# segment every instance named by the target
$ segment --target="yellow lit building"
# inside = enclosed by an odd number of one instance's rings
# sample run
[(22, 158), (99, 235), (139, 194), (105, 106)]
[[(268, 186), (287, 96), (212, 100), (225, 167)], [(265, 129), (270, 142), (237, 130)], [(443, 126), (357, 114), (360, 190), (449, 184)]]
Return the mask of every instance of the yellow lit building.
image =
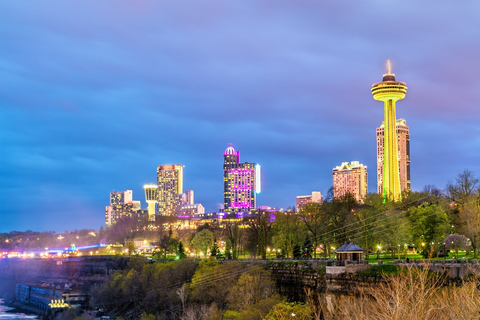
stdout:
[(407, 87), (404, 82), (396, 81), (395, 76), (391, 71), (391, 66), (390, 61), (387, 61), (387, 73), (383, 75), (382, 82), (373, 84), (371, 89), (374, 100), (384, 101), (384, 113), (385, 117), (384, 124), (384, 141), (383, 146), (384, 150), (383, 165), (383, 194), (384, 198), (393, 201), (401, 201), (401, 189), (399, 172), (397, 135), (396, 128), (396, 101), (403, 99), (406, 95)]
[(334, 197), (340, 197), (345, 195), (348, 193), (352, 194), (356, 199), (357, 201), (361, 201), (367, 194), (368, 190), (368, 184), (367, 167), (357, 161), (352, 161), (351, 163), (347, 162), (343, 162), (340, 166), (335, 167), (333, 170), (333, 185)]
[[(400, 186), (401, 191), (410, 190), (411, 183), (410, 178), (410, 142), (409, 129), (404, 119), (396, 119), (396, 126), (399, 168)], [(383, 194), (383, 168), (384, 146), (384, 124), (382, 121), (382, 125), (376, 129), (377, 145), (377, 185), (379, 194)]]
[(158, 199), (157, 204), (157, 211), (159, 215), (166, 215), (168, 216), (175, 215), (178, 205), (178, 195), (183, 193), (183, 169), (182, 165), (178, 164), (179, 165), (163, 165), (158, 167), (157, 172)]

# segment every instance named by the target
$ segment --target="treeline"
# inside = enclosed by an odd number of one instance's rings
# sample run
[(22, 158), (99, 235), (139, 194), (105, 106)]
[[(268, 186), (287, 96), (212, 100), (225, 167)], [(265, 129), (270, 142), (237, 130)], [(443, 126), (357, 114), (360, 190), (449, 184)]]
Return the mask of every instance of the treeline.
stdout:
[(178, 258), (192, 255), (198, 257), (214, 256), (221, 259), (256, 258), (328, 258), (345, 242), (352, 241), (367, 251), (367, 255), (388, 252), (393, 257), (403, 255), (407, 250), (421, 252), (426, 257), (434, 256), (447, 250), (462, 250), (473, 251), (476, 258), (480, 242), (480, 205), (479, 179), (471, 172), (467, 170), (457, 176), (456, 180), (449, 183), (443, 191), (433, 186), (426, 186), (422, 192), (407, 191), (402, 194), (402, 202), (387, 202), (379, 194), (369, 194), (360, 204), (350, 194), (334, 198), (331, 191), (323, 203), (311, 203), (301, 208), (298, 212), (292, 209), (275, 213), (263, 212), (240, 219), (225, 219), (212, 224), (201, 225), (195, 230), (186, 230), (176, 229), (172, 223), (166, 230), (162, 224), (157, 225), (157, 230), (132, 226), (122, 229), (121, 224), (106, 232), (119, 241), (132, 239), (139, 236), (155, 239), (157, 246), (155, 253), (158, 257), (167, 258), (167, 254), (177, 254)]

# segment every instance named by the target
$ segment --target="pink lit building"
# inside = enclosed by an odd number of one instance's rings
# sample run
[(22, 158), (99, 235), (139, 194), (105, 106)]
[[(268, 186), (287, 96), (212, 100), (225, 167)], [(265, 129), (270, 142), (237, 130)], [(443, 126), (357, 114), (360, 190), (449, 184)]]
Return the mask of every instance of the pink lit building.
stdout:
[(258, 164), (250, 163), (240, 163), (240, 152), (235, 150), (232, 144), (229, 145), (223, 154), (224, 158), (224, 163), (223, 167), (224, 175), (224, 212), (242, 212), (254, 210), (256, 205), (256, 194), (260, 192), (260, 167)]

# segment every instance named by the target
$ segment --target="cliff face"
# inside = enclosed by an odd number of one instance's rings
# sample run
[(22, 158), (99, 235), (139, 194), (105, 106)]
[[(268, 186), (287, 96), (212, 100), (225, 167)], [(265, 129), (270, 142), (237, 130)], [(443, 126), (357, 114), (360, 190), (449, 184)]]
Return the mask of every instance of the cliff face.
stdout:
[(0, 296), (11, 295), (14, 293), (16, 283), (53, 282), (58, 282), (70, 283), (74, 282), (93, 283), (105, 281), (114, 270), (123, 268), (126, 264), (126, 259), (120, 258), (107, 258), (99, 257), (97, 258), (80, 259), (75, 261), (51, 259), (0, 259)]

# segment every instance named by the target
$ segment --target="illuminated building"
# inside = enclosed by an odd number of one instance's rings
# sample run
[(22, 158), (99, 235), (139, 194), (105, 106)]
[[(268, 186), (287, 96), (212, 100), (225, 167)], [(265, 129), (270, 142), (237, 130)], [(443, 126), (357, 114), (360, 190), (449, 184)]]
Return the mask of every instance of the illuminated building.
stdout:
[(114, 191), (110, 193), (110, 206), (106, 206), (105, 211), (105, 223), (106, 227), (109, 227), (116, 223), (119, 219), (126, 218), (133, 218), (138, 219), (142, 218), (143, 213), (140, 201), (132, 201), (132, 190), (127, 190), (123, 192)]
[(361, 201), (366, 195), (368, 191), (367, 167), (357, 161), (352, 161), (351, 163), (347, 162), (343, 162), (340, 166), (335, 167), (333, 170), (333, 185), (334, 197), (340, 197), (345, 195), (348, 193), (352, 194), (356, 199), (357, 201)]
[(177, 165), (163, 165), (158, 167), (157, 172), (158, 202), (157, 200), (157, 214), (167, 216), (175, 215), (178, 207), (178, 195), (183, 193), (183, 166), (179, 164)]
[(395, 80), (395, 75), (391, 73), (391, 68), (390, 61), (387, 61), (387, 73), (383, 75), (382, 82), (373, 84), (371, 89), (374, 100), (384, 101), (384, 138), (383, 177), (382, 181), (383, 187), (383, 198), (393, 201), (401, 201), (401, 191), (399, 169), (396, 124), (396, 101), (404, 98), (406, 94), (407, 88), (406, 84)]
[(299, 210), (305, 205), (309, 203), (320, 203), (323, 201), (323, 197), (319, 191), (313, 191), (311, 195), (297, 196), (296, 199), (296, 204), (297, 210)]
[(192, 190), (186, 190), (185, 194), (186, 196), (186, 203), (189, 204), (194, 204), (194, 191)]
[[(401, 191), (410, 190), (411, 181), (410, 180), (410, 142), (409, 129), (404, 119), (397, 119), (396, 122), (397, 144), (398, 148), (398, 160), (400, 184)], [(383, 163), (384, 149), (383, 145), (384, 141), (384, 124), (382, 121), (382, 125), (376, 129), (377, 143), (377, 179), (378, 193), (383, 195)]]
[(157, 203), (158, 197), (158, 186), (154, 184), (146, 184), (148, 185), (144, 185), (144, 188), (146, 201), (148, 205), (148, 220), (151, 221), (155, 221), (155, 204)]
[(243, 212), (255, 209), (256, 201), (256, 194), (260, 193), (261, 189), (260, 176), (260, 165), (252, 163), (240, 163), (240, 152), (235, 150), (232, 144), (229, 145), (223, 154), (224, 158), (223, 172), (224, 174), (224, 212)]
[(192, 217), (200, 215), (205, 213), (205, 209), (202, 204), (187, 204), (181, 207), (181, 216), (184, 217)]

